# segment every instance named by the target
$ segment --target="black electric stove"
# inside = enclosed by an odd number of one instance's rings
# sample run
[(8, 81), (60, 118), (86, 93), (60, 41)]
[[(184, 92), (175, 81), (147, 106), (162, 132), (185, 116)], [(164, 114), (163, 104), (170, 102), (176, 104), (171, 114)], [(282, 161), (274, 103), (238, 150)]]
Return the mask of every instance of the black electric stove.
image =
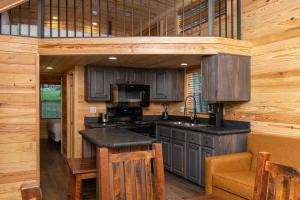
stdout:
[(148, 122), (143, 121), (143, 111), (141, 107), (109, 107), (108, 109), (107, 107), (108, 120), (109, 120), (108, 124), (114, 125), (117, 128), (123, 128), (143, 135), (155, 138), (156, 137), (155, 132), (155, 124)]

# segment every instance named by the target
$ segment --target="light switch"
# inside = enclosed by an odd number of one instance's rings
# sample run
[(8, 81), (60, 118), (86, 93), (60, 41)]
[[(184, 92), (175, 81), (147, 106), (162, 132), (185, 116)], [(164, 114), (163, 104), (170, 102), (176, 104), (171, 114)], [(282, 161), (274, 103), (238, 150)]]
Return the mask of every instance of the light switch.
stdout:
[(183, 106), (180, 107), (180, 112), (182, 112), (183, 113), (185, 109), (185, 107)]
[(96, 113), (97, 111), (96, 107), (90, 107), (89, 110), (90, 108), (90, 113)]

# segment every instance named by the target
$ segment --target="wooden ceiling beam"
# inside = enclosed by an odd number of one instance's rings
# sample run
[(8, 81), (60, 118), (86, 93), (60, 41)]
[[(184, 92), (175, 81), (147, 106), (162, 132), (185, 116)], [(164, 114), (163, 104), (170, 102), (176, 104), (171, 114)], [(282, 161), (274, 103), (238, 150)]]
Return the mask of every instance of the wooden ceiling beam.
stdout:
[(81, 55), (120, 54), (130, 54), (134, 55), (143, 54), (147, 54), (151, 55), (156, 54), (176, 54), (180, 55), (184, 54), (197, 55), (207, 55), (221, 53), (227, 53), (243, 55), (250, 55), (251, 48), (252, 44), (250, 42), (238, 40), (216, 37), (130, 37), (120, 37), (116, 38), (66, 38), (44, 39), (39, 40), (39, 48), (38, 50), (40, 55)]

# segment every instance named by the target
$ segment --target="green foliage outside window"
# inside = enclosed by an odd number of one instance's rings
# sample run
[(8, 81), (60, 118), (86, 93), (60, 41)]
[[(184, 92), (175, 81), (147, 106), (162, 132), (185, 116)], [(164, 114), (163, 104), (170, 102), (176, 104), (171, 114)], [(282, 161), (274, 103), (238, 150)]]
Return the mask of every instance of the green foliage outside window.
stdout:
[(41, 87), (41, 117), (44, 118), (61, 118), (61, 85), (49, 84), (42, 84)]

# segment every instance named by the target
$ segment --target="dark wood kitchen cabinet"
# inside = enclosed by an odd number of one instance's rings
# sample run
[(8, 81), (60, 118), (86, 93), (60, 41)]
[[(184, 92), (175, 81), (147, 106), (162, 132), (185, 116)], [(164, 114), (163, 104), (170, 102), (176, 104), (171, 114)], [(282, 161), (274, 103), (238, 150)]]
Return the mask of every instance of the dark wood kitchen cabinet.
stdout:
[(150, 85), (150, 101), (183, 101), (184, 97), (184, 71), (181, 69), (157, 69), (153, 70), (145, 69), (115, 67), (113, 68), (103, 67), (94, 65), (87, 65), (85, 69), (85, 89), (86, 87), (85, 96), (85, 101), (110, 101), (110, 84), (145, 84)]
[(189, 143), (187, 145), (186, 155), (187, 161), (187, 171), (186, 178), (189, 180), (198, 184), (200, 184), (201, 178), (201, 170), (203, 166), (201, 168), (200, 164), (202, 163), (201, 160), (201, 146)]
[(170, 126), (158, 125), (156, 129), (157, 133), (156, 134), (158, 141), (162, 143), (163, 149), (163, 156), (165, 169), (169, 171), (185, 178), (197, 184), (204, 186), (205, 170), (205, 157), (243, 152), (246, 150), (248, 133), (217, 135), (210, 134), (178, 128), (174, 128)]
[(171, 157), (171, 145), (170, 138), (161, 138), (160, 143), (161, 141), (163, 154), (164, 161), (164, 165), (165, 169), (169, 170), (170, 171), (172, 170)]
[(184, 80), (184, 74), (183, 70), (172, 69), (172, 70), (168, 69), (170, 70), (152, 70), (149, 75), (150, 75), (151, 95), (151, 100), (154, 101), (182, 101), (184, 97), (184, 86), (183, 88)]
[(129, 69), (129, 78), (130, 84), (145, 84), (145, 75), (147, 72), (147, 70), (137, 69)]
[(185, 171), (186, 165), (186, 151), (185, 142), (177, 140), (173, 140), (172, 143), (172, 172), (178, 175), (185, 177), (185, 175), (186, 169)]
[(218, 55), (203, 56), (201, 63), (202, 71), (202, 92), (203, 98), (207, 101), (215, 102), (220, 101), (250, 101), (250, 57), (248, 56), (237, 55), (223, 54), (216, 54)]
[(100, 68), (96, 66), (92, 65), (88, 65), (85, 69), (85, 100), (88, 101), (106, 101), (110, 100), (110, 85), (113, 81), (112, 72), (110, 69), (106, 68)]
[(121, 84), (129, 84), (129, 76), (128, 69), (124, 68), (115, 68), (114, 70), (113, 68), (114, 83)]
[(129, 68), (115, 68), (114, 71), (114, 83), (123, 84), (145, 84), (145, 75), (146, 71), (141, 69)]

